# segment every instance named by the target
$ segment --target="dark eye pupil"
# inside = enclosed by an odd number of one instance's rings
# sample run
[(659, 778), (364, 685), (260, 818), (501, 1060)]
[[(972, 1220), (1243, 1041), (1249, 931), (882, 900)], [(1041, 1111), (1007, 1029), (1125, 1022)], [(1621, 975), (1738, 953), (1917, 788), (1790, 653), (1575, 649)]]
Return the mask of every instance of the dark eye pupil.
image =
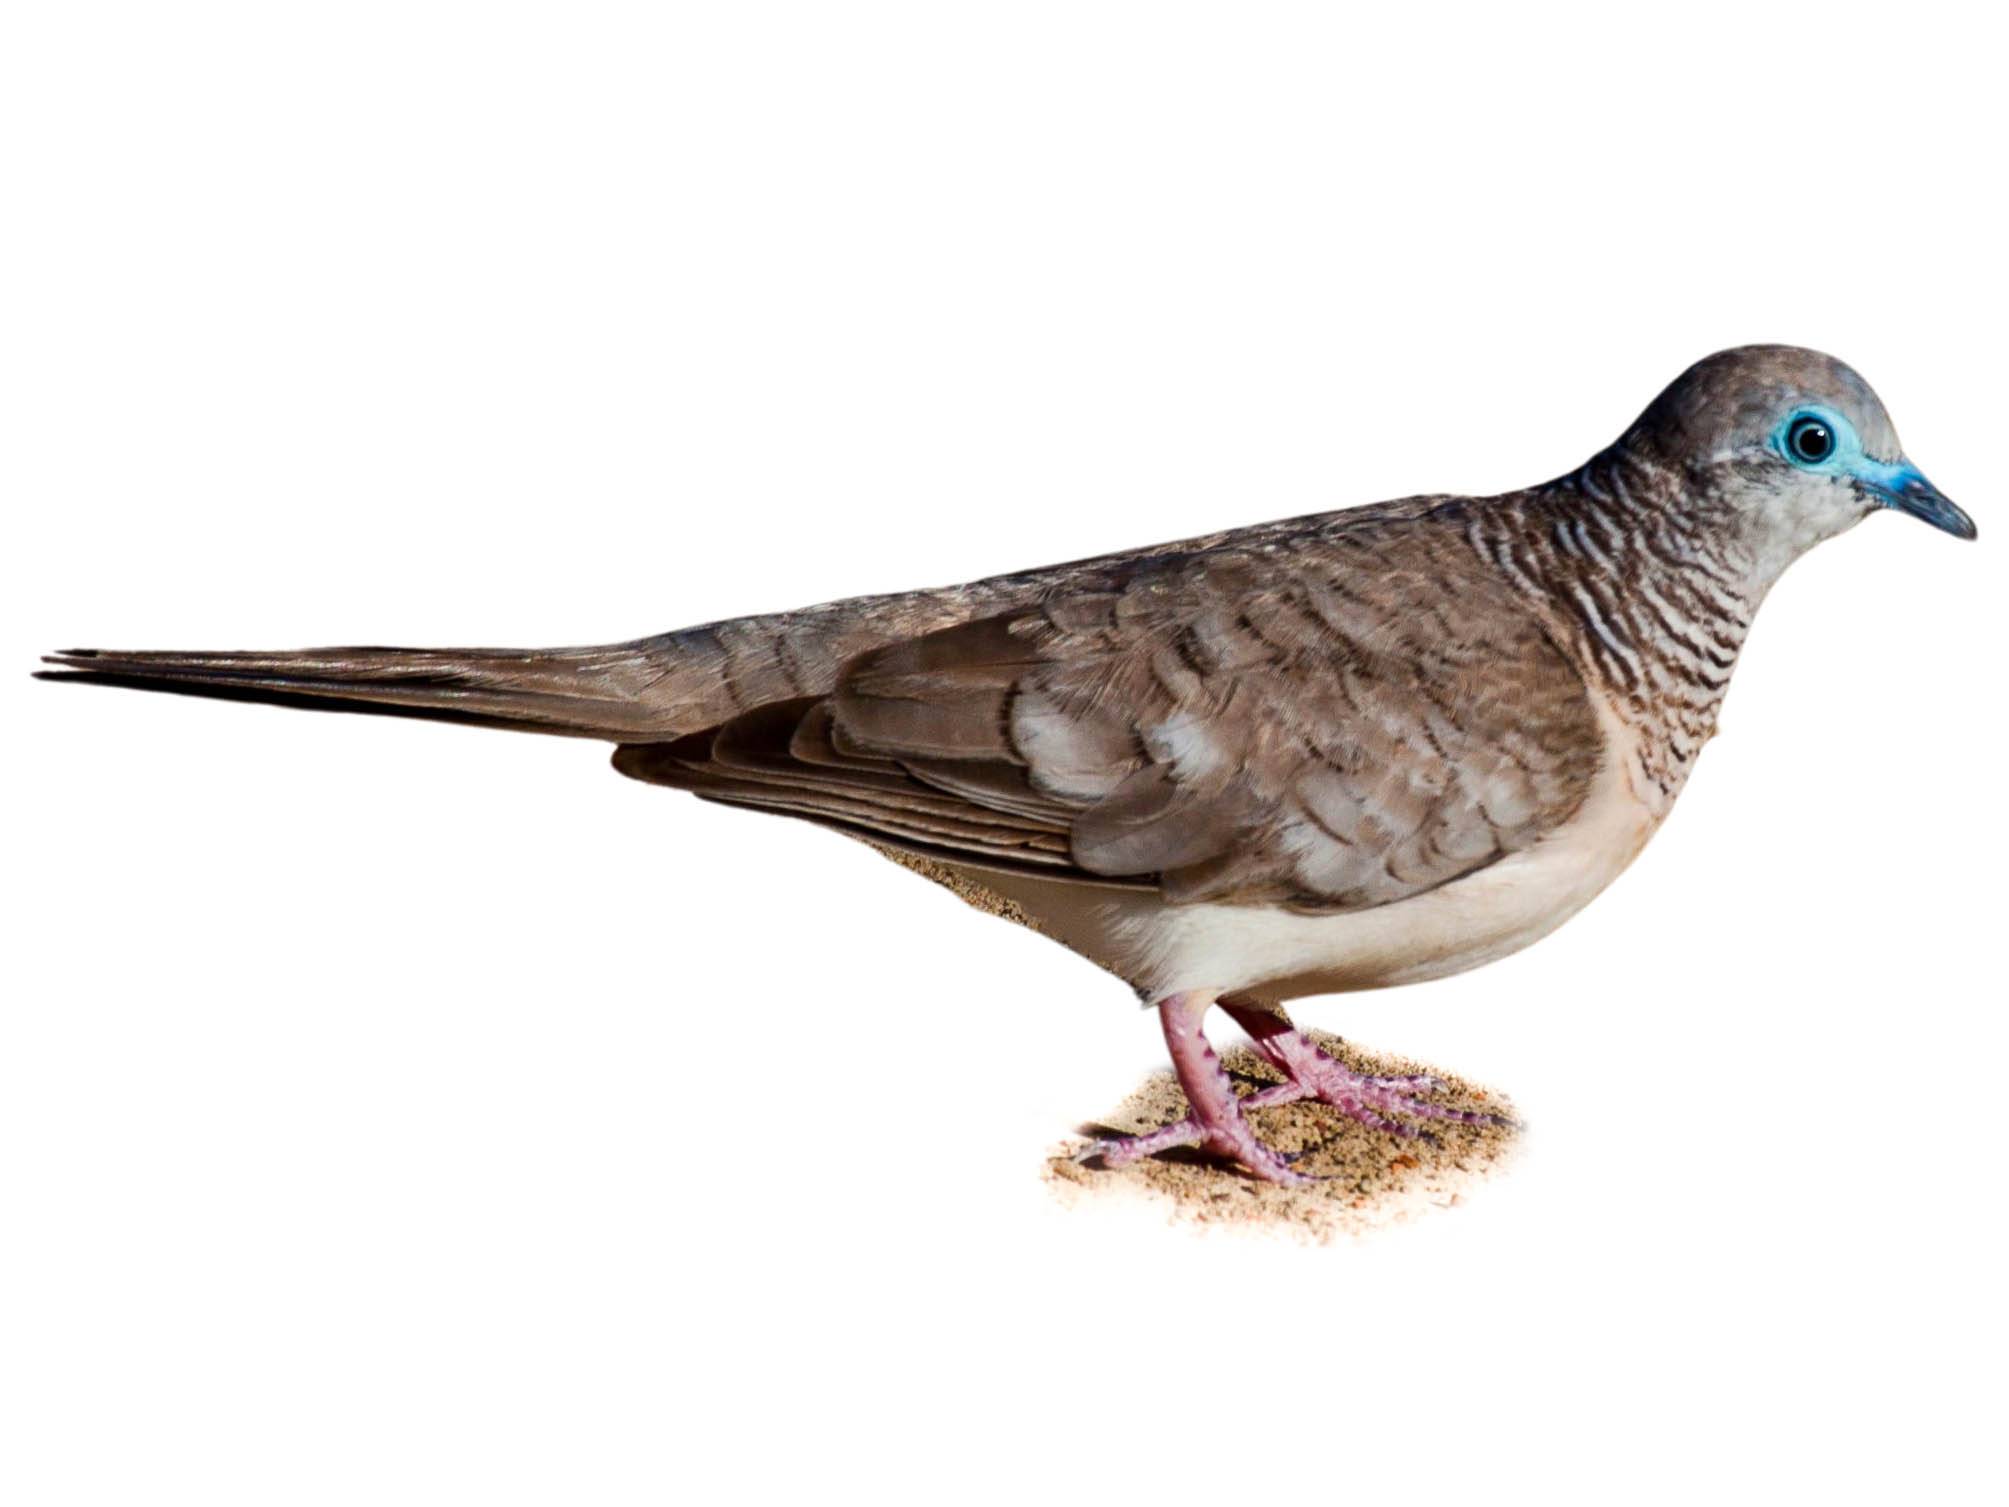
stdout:
[(1818, 463), (1828, 458), (1834, 451), (1834, 437), (1829, 427), (1819, 419), (1803, 418), (1794, 423), (1788, 437), (1790, 446), (1796, 458), (1809, 463)]

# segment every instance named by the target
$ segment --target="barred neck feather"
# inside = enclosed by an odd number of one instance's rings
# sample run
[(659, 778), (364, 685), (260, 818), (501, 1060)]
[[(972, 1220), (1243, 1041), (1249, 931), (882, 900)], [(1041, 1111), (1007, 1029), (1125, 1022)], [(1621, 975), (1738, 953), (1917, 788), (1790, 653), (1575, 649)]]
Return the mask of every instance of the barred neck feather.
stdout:
[(1472, 547), (1539, 603), (1586, 675), (1608, 693), (1620, 716), (1638, 733), (1639, 770), (1664, 806), (1672, 803), (1716, 726), (1718, 711), (1755, 612), (1774, 575), (1741, 540), (1735, 511), (1727, 500), (1691, 490), (1675, 475), (1618, 445), (1602, 453), (1570, 476), (1472, 508), (1465, 531)]

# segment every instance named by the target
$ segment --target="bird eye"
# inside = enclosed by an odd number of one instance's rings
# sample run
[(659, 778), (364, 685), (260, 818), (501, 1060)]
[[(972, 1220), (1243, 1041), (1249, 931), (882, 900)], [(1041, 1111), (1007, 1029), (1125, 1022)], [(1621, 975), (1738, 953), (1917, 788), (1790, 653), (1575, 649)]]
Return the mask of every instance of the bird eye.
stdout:
[(1785, 448), (1790, 458), (1804, 466), (1817, 466), (1828, 460), (1836, 451), (1836, 440), (1834, 430), (1826, 420), (1814, 415), (1801, 415), (1790, 422), (1785, 435)]

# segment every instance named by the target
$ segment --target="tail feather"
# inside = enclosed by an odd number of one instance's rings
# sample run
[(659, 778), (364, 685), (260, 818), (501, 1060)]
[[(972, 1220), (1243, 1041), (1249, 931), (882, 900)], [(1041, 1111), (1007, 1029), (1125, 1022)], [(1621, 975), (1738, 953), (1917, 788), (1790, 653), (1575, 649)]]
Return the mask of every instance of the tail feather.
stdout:
[(384, 715), (399, 715), (609, 740), (646, 740), (662, 736), (678, 724), (656, 695), (664, 673), (632, 644), (561, 650), (429, 650), (364, 647), (278, 652), (132, 652), (77, 649), (46, 656), (39, 678)]
[(860, 654), (1038, 598), (1063, 572), (1003, 577), (962, 587), (848, 599), (793, 611), (716, 621), (646, 638), (588, 647), (526, 650), (500, 649), (324, 648), (285, 652), (178, 652), (75, 649), (46, 656), (41, 678), (310, 708), (443, 720), (623, 742), (661, 742), (716, 727), (760, 704), (832, 692), (845, 665)]

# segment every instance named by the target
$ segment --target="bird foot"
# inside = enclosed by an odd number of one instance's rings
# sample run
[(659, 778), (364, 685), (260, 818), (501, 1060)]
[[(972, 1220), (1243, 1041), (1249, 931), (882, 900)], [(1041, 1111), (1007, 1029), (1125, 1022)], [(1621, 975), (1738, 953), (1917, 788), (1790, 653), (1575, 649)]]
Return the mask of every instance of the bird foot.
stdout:
[(1288, 1159), (1262, 1142), (1247, 1119), (1244, 1110), (1256, 1107), (1260, 1095), (1239, 1099), (1229, 1077), (1201, 1030), (1201, 1019), (1215, 999), (1210, 993), (1173, 995), (1159, 1003), (1160, 1018), (1177, 1077), (1192, 1110), (1185, 1119), (1144, 1135), (1096, 1141), (1079, 1153), (1078, 1160), (1100, 1159), (1108, 1167), (1120, 1167), (1175, 1146), (1195, 1145), (1240, 1164), (1258, 1178), (1283, 1185), (1304, 1185), (1314, 1180), (1292, 1168)]
[(1246, 1117), (1246, 1111), (1304, 1096), (1295, 1084), (1276, 1085), (1236, 1100), (1232, 1114), (1219, 1123), (1206, 1123), (1198, 1113), (1143, 1134), (1098, 1139), (1074, 1154), (1077, 1162), (1096, 1160), (1114, 1170), (1175, 1147), (1193, 1146), (1238, 1163), (1262, 1179), (1285, 1185), (1303, 1185), (1316, 1180), (1293, 1169), (1290, 1158), (1263, 1143)]
[(1471, 1124), (1507, 1125), (1513, 1123), (1500, 1115), (1452, 1108), (1423, 1096), (1445, 1085), (1429, 1074), (1378, 1076), (1361, 1074), (1347, 1067), (1279, 1016), (1241, 1006), (1227, 1006), (1228, 1013), (1248, 1031), (1257, 1050), (1286, 1076), (1286, 1087), (1298, 1092), (1280, 1096), (1278, 1103), (1293, 1098), (1311, 1098), (1331, 1106), (1361, 1124), (1399, 1136), (1429, 1138), (1429, 1132), (1396, 1116)]
[(1421, 1096), (1445, 1085), (1429, 1075), (1370, 1076), (1356, 1073), (1300, 1035), (1299, 1039), (1316, 1060), (1300, 1067), (1284, 1067), (1291, 1077), (1281, 1088), (1295, 1090), (1273, 1102), (1310, 1098), (1334, 1108), (1361, 1124), (1405, 1138), (1428, 1137), (1429, 1132), (1398, 1117), (1476, 1124), (1504, 1125), (1511, 1122), (1497, 1115), (1454, 1108)]
[(1479, 1125), (1511, 1125), (1505, 1116), (1450, 1107), (1424, 1096), (1446, 1085), (1429, 1074), (1367, 1075), (1352, 1070), (1278, 1016), (1236, 1006), (1223, 1007), (1248, 1031), (1257, 1050), (1286, 1077), (1240, 1098), (1198, 1026), (1207, 1004), (1196, 997), (1176, 997), (1161, 1004), (1161, 1015), (1177, 1075), (1193, 1108), (1185, 1118), (1143, 1134), (1096, 1140), (1076, 1154), (1077, 1161), (1097, 1160), (1115, 1169), (1175, 1147), (1194, 1146), (1232, 1160), (1267, 1181), (1299, 1186), (1318, 1180), (1293, 1168), (1292, 1160), (1260, 1141), (1246, 1115), (1255, 1109), (1310, 1099), (1326, 1104), (1359, 1123), (1401, 1138), (1435, 1140), (1428, 1130), (1408, 1121), (1443, 1121)]

